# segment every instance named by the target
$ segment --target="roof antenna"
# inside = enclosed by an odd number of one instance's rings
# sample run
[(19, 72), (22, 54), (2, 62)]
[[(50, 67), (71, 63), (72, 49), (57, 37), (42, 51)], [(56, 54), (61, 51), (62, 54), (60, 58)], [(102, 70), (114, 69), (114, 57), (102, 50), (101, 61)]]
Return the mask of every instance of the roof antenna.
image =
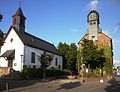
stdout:
[(19, 0), (19, 6), (21, 9), (21, 0)]

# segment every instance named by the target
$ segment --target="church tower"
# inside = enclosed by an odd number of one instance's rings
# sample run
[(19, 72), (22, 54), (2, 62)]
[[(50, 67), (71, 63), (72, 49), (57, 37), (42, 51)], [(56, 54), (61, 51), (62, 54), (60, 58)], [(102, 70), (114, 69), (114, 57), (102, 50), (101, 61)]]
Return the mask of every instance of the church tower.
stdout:
[(95, 40), (93, 41), (98, 40), (99, 24), (100, 24), (99, 21), (99, 15), (97, 11), (94, 10), (90, 12), (87, 17), (88, 26), (88, 30), (89, 40)]
[(13, 28), (14, 26), (16, 30), (22, 33), (24, 33), (25, 29), (25, 22), (26, 18), (23, 13), (21, 7), (19, 7), (15, 14), (12, 16), (13, 20), (13, 24), (12, 22)]

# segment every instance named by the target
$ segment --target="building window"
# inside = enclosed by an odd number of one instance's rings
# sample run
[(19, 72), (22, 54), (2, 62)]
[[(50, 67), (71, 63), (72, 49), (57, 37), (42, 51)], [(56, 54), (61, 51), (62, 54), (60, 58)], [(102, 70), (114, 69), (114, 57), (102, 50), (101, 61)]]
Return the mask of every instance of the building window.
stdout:
[(58, 60), (59, 59), (55, 58), (55, 66), (58, 66)]
[(96, 24), (96, 22), (93, 22), (93, 24)]
[(31, 54), (31, 63), (35, 63), (35, 53), (33, 51)]
[(95, 40), (95, 36), (93, 36), (91, 37), (93, 41)]
[(90, 25), (92, 25), (92, 22), (90, 22)]
[(13, 38), (11, 38), (10, 40), (11, 44), (13, 42)]

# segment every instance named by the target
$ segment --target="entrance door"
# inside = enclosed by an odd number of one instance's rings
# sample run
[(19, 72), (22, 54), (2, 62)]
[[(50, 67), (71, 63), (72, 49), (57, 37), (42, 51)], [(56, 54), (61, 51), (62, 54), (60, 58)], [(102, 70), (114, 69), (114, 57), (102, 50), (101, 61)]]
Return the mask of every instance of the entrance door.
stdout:
[(8, 67), (12, 68), (13, 64), (13, 60), (8, 60)]

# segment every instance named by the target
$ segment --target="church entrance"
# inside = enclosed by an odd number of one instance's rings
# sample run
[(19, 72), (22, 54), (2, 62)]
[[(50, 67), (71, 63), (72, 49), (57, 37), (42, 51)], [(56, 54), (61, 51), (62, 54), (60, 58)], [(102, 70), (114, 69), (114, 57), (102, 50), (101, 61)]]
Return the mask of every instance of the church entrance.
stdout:
[(6, 52), (1, 55), (1, 57), (4, 57), (8, 62), (8, 67), (12, 68), (13, 66), (13, 61), (15, 57), (15, 50), (7, 50)]
[(8, 67), (12, 68), (13, 64), (13, 60), (8, 60)]

